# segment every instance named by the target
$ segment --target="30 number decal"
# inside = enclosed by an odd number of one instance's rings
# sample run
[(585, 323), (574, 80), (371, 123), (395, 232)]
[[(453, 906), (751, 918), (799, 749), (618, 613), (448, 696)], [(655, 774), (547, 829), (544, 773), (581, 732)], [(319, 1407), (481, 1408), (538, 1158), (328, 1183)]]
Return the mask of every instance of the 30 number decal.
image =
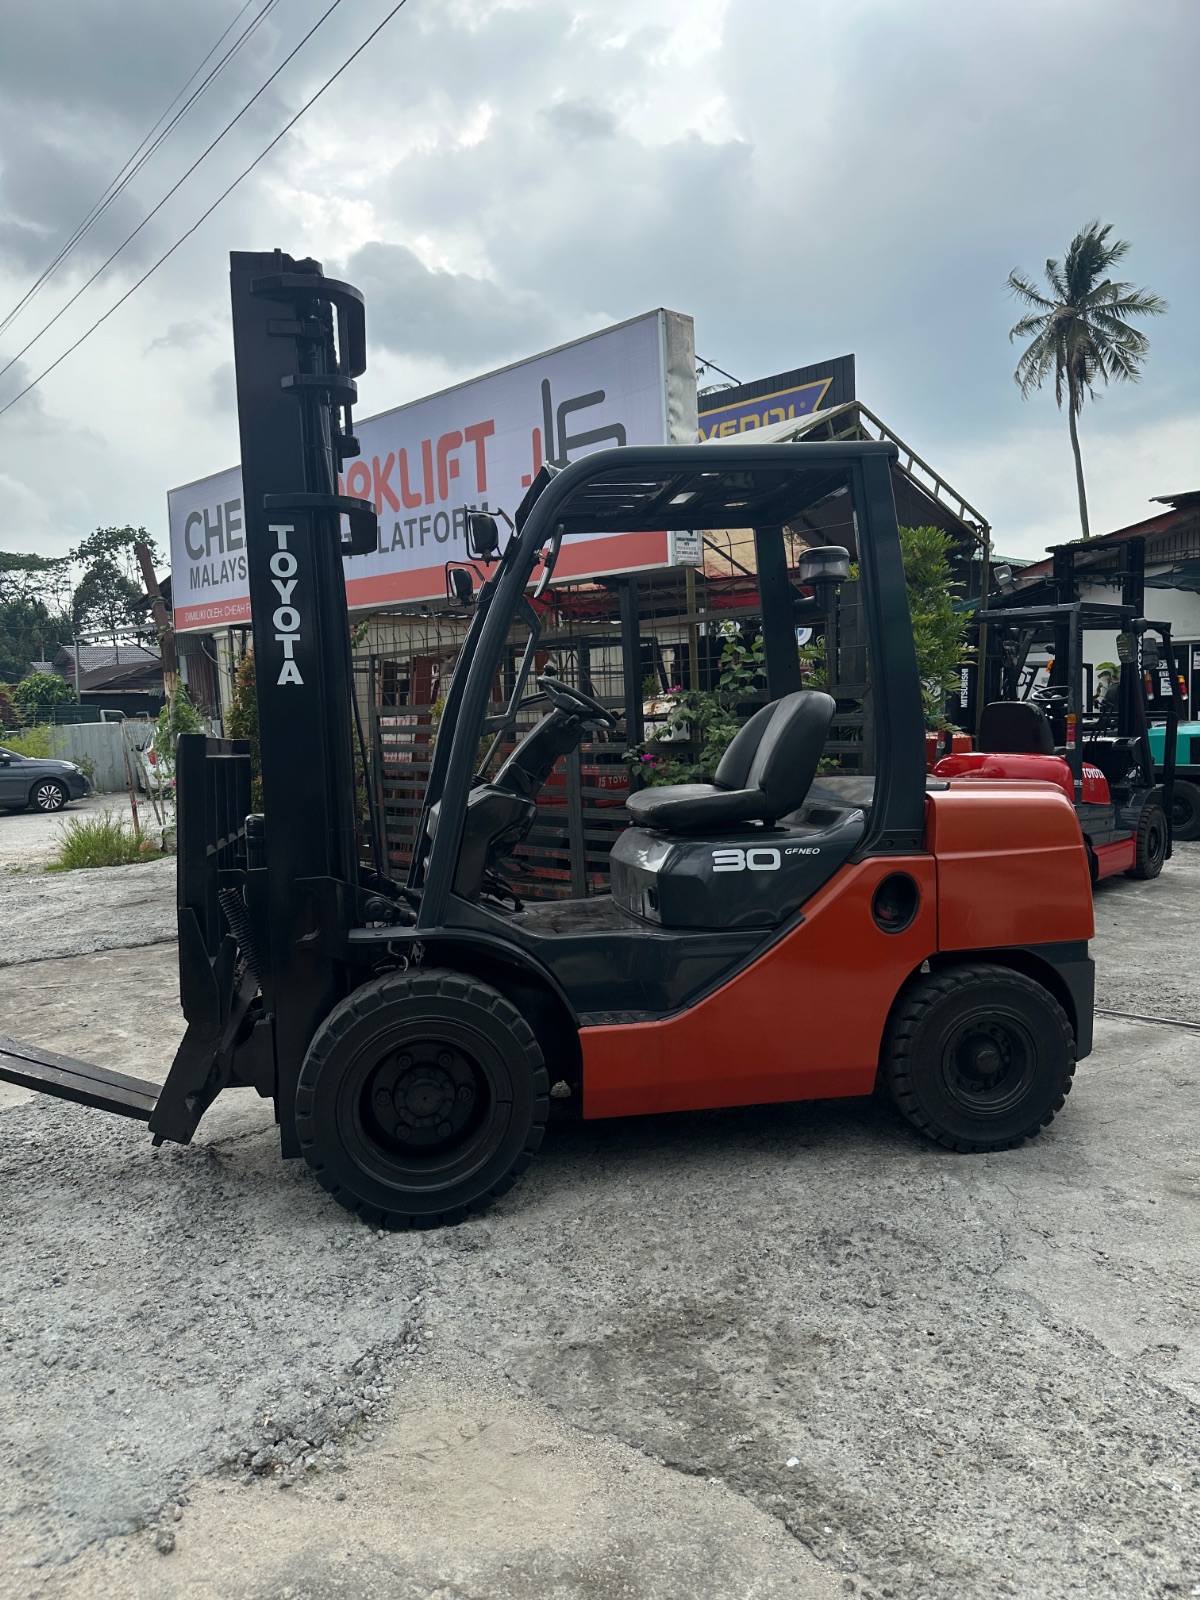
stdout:
[(734, 848), (712, 850), (712, 872), (773, 871), (781, 867), (781, 851), (774, 847), (753, 847), (749, 849)]

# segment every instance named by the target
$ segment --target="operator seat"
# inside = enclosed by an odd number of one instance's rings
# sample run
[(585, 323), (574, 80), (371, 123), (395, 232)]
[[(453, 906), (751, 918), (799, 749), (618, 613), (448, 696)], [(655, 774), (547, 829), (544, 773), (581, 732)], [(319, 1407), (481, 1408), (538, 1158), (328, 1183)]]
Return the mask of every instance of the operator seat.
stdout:
[(980, 720), (977, 744), (978, 750), (986, 753), (1055, 755), (1056, 751), (1053, 731), (1048, 717), (1040, 707), (1027, 701), (994, 701), (985, 705)]
[(691, 833), (727, 828), (754, 821), (769, 826), (801, 805), (811, 788), (836, 705), (829, 695), (815, 691), (798, 691), (760, 709), (736, 735), (719, 763), (713, 783), (653, 787), (628, 795), (627, 806), (633, 824), (663, 831)]

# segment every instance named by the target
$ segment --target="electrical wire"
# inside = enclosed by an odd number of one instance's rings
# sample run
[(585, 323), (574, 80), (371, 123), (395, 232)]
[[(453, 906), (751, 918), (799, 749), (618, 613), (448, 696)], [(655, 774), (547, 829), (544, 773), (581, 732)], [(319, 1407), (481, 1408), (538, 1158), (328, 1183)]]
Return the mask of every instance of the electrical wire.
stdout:
[(32, 348), (99, 277), (138, 235), (254, 104), (339, 5), (343, 0), (333, 0), (328, 8), (258, 89), (191, 165), (126, 238), (36, 334), (0, 368), (0, 378)]
[(52, 372), (133, 295), (179, 248), (261, 162), (311, 107), (373, 41), (399, 11), (407, 4), (407, 0), (398, 0), (382, 20), (248, 165), (201, 215), (139, 279), (72, 344), (35, 378), (0, 408), (1, 417)]
[(275, 7), (279, 0), (268, 0), (264, 8), (239, 37), (175, 115), (171, 114), (229, 34), (256, 0), (246, 0), (244, 5), (191, 75), (182, 88), (155, 123), (54, 257), (0, 322), (0, 332), (4, 331), (54, 274), (61, 264), (126, 188), (200, 97), (211, 85)]

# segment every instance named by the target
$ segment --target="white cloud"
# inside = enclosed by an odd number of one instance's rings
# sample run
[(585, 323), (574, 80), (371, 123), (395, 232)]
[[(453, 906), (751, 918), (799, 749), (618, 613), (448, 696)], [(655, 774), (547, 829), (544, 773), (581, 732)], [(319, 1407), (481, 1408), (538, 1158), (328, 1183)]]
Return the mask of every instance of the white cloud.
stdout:
[[(12, 482), (5, 541), (73, 543), (93, 525), (131, 521), (162, 533), (166, 489), (236, 460), (237, 421), (228, 408), (227, 250), (280, 247), (363, 276), (372, 349), (361, 409), (372, 413), (612, 319), (665, 303), (695, 316), (700, 350), (744, 378), (855, 350), (862, 397), (991, 518), (1002, 547), (1031, 554), (1074, 531), (1074, 483), (1065, 426), (1046, 395), (1023, 406), (1013, 386), (1004, 277), (1014, 264), (1034, 270), (1094, 213), (1134, 241), (1128, 272), (1174, 302), (1157, 329), (1144, 384), (1085, 415), (1085, 456), (1097, 529), (1144, 515), (1148, 495), (1198, 484), (1194, 206), (1200, 133), (1189, 74), (1200, 42), (1200, 10), (1189, 0), (1132, 9), (1118, 0), (769, 0), (414, 0), (285, 141), (160, 272), (23, 405), (0, 418), (0, 469)], [(239, 0), (166, 7), (159, 0), (66, 1), (14, 9), (0, 64), (0, 312), (8, 308), (238, 10)], [(343, 7), (133, 249), (28, 356), (32, 373), (58, 354), (224, 186), (387, 10), (386, 0)], [(292, 0), (277, 10), (136, 183), (104, 243), (146, 209), (318, 16), (324, 0)], [(0, 344), (10, 355), (83, 278), (80, 268), (43, 293)]]
[[(948, 478), (972, 499), (992, 522), (994, 546), (1002, 554), (1041, 559), (1049, 546), (1081, 537), (1073, 461), (1065, 417), (1056, 418), (1060, 425), (1052, 429), (1032, 421), (983, 444), (949, 447), (938, 457)], [(1097, 426), (1094, 412), (1081, 420), (1081, 437), (1091, 530), (1097, 536), (1146, 519), (1165, 509), (1151, 503), (1153, 497), (1200, 488), (1200, 410), (1162, 421)]]

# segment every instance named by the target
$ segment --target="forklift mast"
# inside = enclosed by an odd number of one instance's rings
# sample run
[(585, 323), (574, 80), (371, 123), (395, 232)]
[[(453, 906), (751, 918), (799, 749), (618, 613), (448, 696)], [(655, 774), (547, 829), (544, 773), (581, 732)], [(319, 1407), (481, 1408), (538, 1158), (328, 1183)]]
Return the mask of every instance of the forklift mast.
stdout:
[[(180, 993), (189, 1028), (150, 1123), (156, 1137), (188, 1141), (210, 1100), (227, 1084), (248, 1084), (274, 1099), (284, 1155), (298, 1154), (294, 1126), (295, 1082), (314, 1030), (347, 990), (337, 931), (357, 918), (360, 899), (352, 709), (353, 679), (342, 555), (374, 549), (377, 531), (373, 506), (336, 493), (341, 465), (359, 451), (351, 428), (357, 376), (365, 369), (364, 308), (357, 289), (324, 277), (318, 264), (276, 252), (231, 254), (231, 298), (264, 812), (249, 815), (249, 757), (246, 746), (196, 735), (181, 737), (178, 760)], [(340, 533), (343, 516), (350, 524), (349, 542)]]

